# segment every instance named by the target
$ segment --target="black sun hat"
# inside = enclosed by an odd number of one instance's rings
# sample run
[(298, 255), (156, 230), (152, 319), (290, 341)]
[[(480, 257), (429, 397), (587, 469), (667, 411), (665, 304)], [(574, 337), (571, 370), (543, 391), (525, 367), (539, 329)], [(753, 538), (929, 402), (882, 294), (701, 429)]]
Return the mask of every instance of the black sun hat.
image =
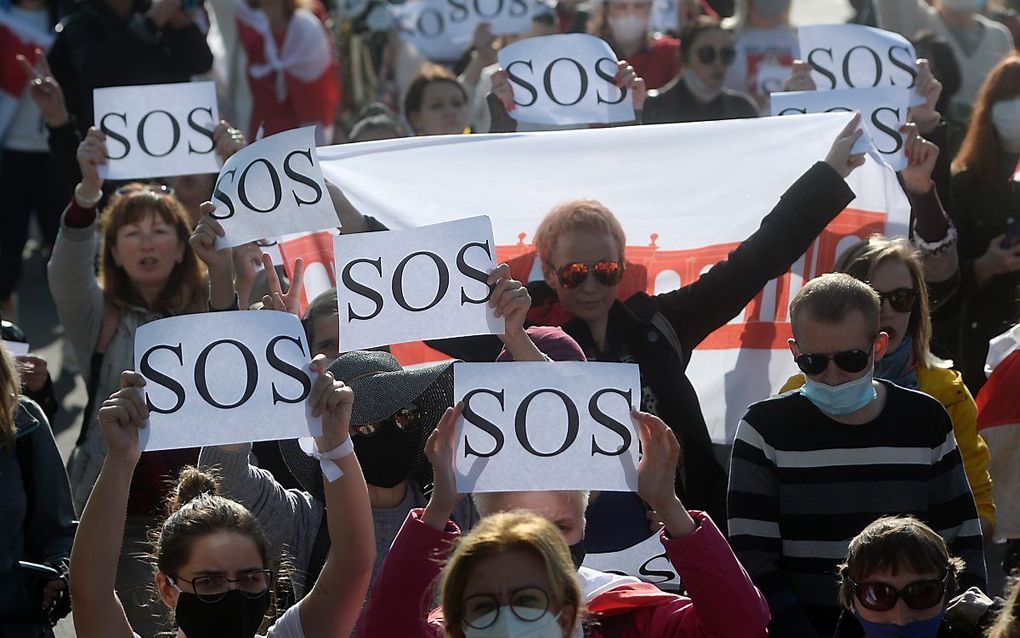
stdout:
[[(335, 378), (347, 384), (354, 392), (351, 425), (357, 427), (383, 422), (410, 404), (416, 405), (420, 413), (419, 452), (410, 476), (422, 482), (431, 481), (431, 469), (424, 454), (424, 444), (453, 400), (453, 361), (404, 369), (391, 353), (378, 351), (354, 351), (342, 354), (326, 368)], [(318, 499), (324, 501), (321, 469), (318, 461), (306, 455), (297, 439), (279, 441), (280, 455), (300, 486)]]

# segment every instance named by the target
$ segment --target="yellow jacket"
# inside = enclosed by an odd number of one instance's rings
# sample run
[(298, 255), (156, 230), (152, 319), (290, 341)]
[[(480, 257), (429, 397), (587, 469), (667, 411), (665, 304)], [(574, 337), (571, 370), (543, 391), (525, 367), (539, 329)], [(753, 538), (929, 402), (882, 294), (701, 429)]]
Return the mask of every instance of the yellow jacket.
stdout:
[[(962, 456), (964, 466), (975, 500), (979, 516), (988, 520), (994, 527), (995, 519), (995, 506), (992, 499), (992, 482), (988, 470), (990, 455), (987, 445), (977, 432), (977, 409), (974, 399), (963, 382), (961, 374), (954, 369), (934, 368), (918, 368), (919, 390), (933, 397), (943, 405), (951, 417), (955, 437)], [(789, 379), (779, 392), (783, 393), (799, 388), (804, 384), (804, 375), (798, 374)]]

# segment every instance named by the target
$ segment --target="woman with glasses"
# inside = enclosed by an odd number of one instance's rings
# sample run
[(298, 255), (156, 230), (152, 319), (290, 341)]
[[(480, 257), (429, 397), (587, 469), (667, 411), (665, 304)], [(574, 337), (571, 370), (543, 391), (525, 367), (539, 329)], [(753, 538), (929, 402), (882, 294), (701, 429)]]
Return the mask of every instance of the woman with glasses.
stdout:
[(839, 602), (844, 609), (835, 633), (835, 638), (884, 638), (892, 636), (908, 636), (912, 638), (948, 638), (984, 635), (982, 631), (995, 617), (988, 610), (992, 601), (973, 588), (966, 593), (979, 604), (968, 601), (977, 612), (972, 614), (947, 612), (953, 605), (964, 564), (961, 559), (951, 556), (943, 538), (918, 519), (910, 516), (878, 518), (851, 541), (845, 562), (839, 566)]
[(705, 16), (688, 23), (681, 34), (679, 54), (683, 69), (678, 77), (646, 100), (642, 117), (642, 124), (690, 122), (758, 117), (758, 107), (748, 95), (724, 87), (726, 75), (735, 60), (734, 34), (720, 26), (718, 20)]
[[(215, 480), (193, 468), (183, 470), (168, 506), (169, 514), (155, 533), (152, 555), (158, 596), (172, 612), (179, 638), (254, 638), (273, 610), (272, 583), (282, 561), (282, 553), (270, 545), (259, 523), (243, 505), (218, 495)], [(290, 609), (267, 630), (270, 638), (332, 638), (350, 635), (363, 602), (375, 553), (368, 496), (357, 457), (353, 454), (349, 432), (354, 392), (326, 370), (326, 358), (318, 355), (310, 365), (319, 376), (309, 396), (312, 415), (322, 416), (322, 436), (314, 438), (311, 449), (322, 453), (321, 465), (332, 467), (320, 484), (328, 511), (329, 536), (340, 550), (331, 553), (315, 582), (313, 594)], [(109, 450), (96, 486), (82, 516), (71, 558), (73, 615), (78, 638), (138, 638), (115, 589), (114, 574), (121, 548), (131, 479), (141, 457), (139, 432), (149, 415), (141, 390), (145, 383), (141, 375), (126, 370), (121, 377), (121, 388), (102, 404), (98, 418)], [(143, 611), (153, 614), (152, 605), (144, 605)]]
[[(893, 382), (900, 386), (921, 391), (937, 399), (946, 409), (952, 420), (954, 434), (958, 443), (969, 483), (975, 499), (985, 540), (990, 541), (995, 521), (995, 507), (992, 496), (992, 482), (988, 472), (989, 452), (987, 445), (977, 434), (977, 407), (959, 372), (951, 367), (952, 363), (938, 359), (929, 350), (931, 331), (929, 300), (920, 258), (915, 248), (905, 239), (890, 239), (874, 236), (847, 249), (837, 262), (835, 269), (870, 284), (878, 293), (881, 300), (880, 331), (886, 333), (889, 339), (887, 353), (875, 366), (875, 377)], [(785, 384), (780, 393), (799, 388), (804, 384), (804, 375), (796, 375)]]
[[(78, 439), (67, 466), (76, 510), (80, 513), (97, 478), (107, 449), (96, 420), (101, 401), (118, 389), (120, 372), (133, 367), (134, 334), (137, 327), (154, 319), (206, 310), (205, 270), (189, 242), (191, 231), (187, 214), (168, 188), (135, 183), (116, 190), (100, 216), (98, 207), (103, 195), (99, 166), (106, 161), (105, 135), (93, 127), (79, 146), (78, 159), (82, 177), (65, 212), (48, 268), (49, 284), (65, 334), (83, 371), (89, 398)], [(160, 513), (167, 479), (175, 475), (183, 465), (197, 461), (196, 449), (149, 453), (141, 461), (130, 495), (126, 551), (117, 584), (129, 602), (128, 608), (142, 633), (155, 633), (160, 627), (147, 631), (152, 615), (138, 612), (139, 602), (147, 598), (145, 563), (133, 557), (146, 550), (145, 531)], [(209, 264), (213, 277), (218, 264)]]

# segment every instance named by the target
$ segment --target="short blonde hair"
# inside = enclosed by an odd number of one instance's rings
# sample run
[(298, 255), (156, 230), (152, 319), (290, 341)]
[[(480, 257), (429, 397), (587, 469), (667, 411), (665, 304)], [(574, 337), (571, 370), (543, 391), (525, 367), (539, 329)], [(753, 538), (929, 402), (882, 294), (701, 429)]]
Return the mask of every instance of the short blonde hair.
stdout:
[(561, 203), (554, 208), (543, 218), (534, 235), (534, 244), (545, 265), (555, 267), (549, 261), (554, 251), (558, 239), (564, 232), (579, 231), (609, 235), (614, 241), (619, 251), (619, 259), (623, 262), (626, 240), (624, 231), (620, 223), (613, 213), (598, 201), (589, 199), (582, 199)]
[[(471, 498), (480, 516), (485, 517), (506, 510), (500, 506), (508, 496), (518, 492), (487, 492), (472, 494)], [(589, 500), (590, 493), (585, 491), (552, 490), (553, 493), (566, 497), (577, 505), (580, 515), (583, 521)]]
[(526, 512), (496, 513), (485, 518), (466, 536), (459, 542), (443, 571), (440, 589), (440, 604), (443, 614), (446, 636), (450, 638), (463, 638), (462, 603), (467, 582), (478, 561), (489, 556), (515, 550), (529, 551), (543, 561), (551, 585), (550, 598), (564, 608), (568, 606), (575, 608), (574, 618), (569, 630), (573, 630), (584, 614), (584, 600), (579, 580), (566, 543), (558, 529), (543, 518)]

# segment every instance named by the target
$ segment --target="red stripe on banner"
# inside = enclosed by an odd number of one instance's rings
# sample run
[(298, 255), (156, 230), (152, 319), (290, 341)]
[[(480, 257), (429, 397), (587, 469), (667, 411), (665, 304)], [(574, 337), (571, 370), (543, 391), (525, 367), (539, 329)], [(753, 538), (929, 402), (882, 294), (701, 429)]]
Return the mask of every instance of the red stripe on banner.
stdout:
[(0, 23), (0, 91), (7, 93), (16, 98), (20, 96), (26, 87), (29, 79), (17, 61), (15, 57), (19, 54), (23, 55), (34, 64), (36, 60), (35, 51), (37, 44), (27, 39), (7, 25)]

